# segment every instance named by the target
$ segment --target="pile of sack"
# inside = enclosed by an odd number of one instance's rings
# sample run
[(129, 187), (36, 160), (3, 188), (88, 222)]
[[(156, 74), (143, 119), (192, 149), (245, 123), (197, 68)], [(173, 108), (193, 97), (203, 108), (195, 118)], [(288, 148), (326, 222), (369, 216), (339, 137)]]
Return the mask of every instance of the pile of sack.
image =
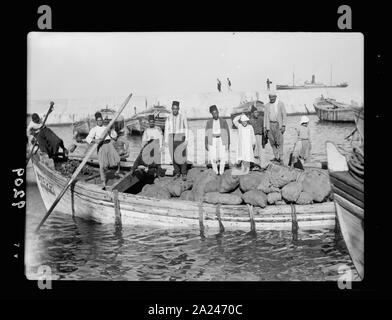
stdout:
[(146, 185), (140, 193), (140, 195), (163, 199), (177, 198), (183, 200), (212, 203), (210, 204), (229, 204), (233, 205), (244, 204), (249, 204), (263, 208), (268, 205), (291, 204), (310, 204), (316, 202), (325, 202), (330, 196), (331, 188), (328, 175), (320, 170), (314, 169), (308, 169), (305, 171), (301, 171), (287, 167), (271, 164), (265, 171), (253, 171), (245, 175), (240, 176), (232, 175), (232, 170), (226, 170), (223, 175), (219, 176), (211, 169), (193, 168), (187, 172), (187, 180), (175, 179), (169, 177), (157, 178), (152, 185)]
[[(63, 176), (69, 177), (73, 176), (72, 175), (79, 166), (80, 165), (80, 161), (76, 160), (67, 160), (66, 162), (62, 162), (57, 164), (55, 169), (60, 172)], [(82, 169), (80, 173), (82, 175), (86, 175), (90, 176), (96, 173), (97, 171), (87, 165), (85, 165)]]

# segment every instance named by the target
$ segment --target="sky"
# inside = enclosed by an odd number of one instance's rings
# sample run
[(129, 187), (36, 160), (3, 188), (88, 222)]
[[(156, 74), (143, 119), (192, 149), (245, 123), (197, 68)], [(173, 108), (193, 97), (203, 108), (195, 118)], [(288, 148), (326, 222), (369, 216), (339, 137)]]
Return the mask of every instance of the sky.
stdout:
[(177, 32), (167, 33), (77, 33), (33, 32), (28, 34), (28, 80), (28, 99), (81, 98), (91, 98), (113, 96), (126, 96), (131, 92), (138, 95), (173, 93), (199, 93), (216, 91), (216, 79), (219, 78), (225, 87), (227, 77), (231, 79), (233, 91), (252, 91), (265, 90), (267, 77), (273, 82), (272, 86), (279, 84), (292, 84), (294, 70), (297, 85), (311, 79), (313, 73), (316, 77), (316, 82), (330, 83), (331, 67), (333, 83), (347, 82), (353, 88), (363, 91), (364, 50), (363, 35), (359, 33), (228, 33)]

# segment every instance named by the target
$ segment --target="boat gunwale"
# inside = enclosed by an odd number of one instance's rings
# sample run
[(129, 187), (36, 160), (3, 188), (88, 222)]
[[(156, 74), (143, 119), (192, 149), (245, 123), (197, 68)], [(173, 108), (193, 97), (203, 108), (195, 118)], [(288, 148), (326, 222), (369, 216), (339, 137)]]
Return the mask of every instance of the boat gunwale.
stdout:
[[(201, 202), (190, 201), (179, 199), (159, 199), (138, 195), (119, 192), (118, 196), (121, 204), (127, 204), (138, 205), (146, 207), (156, 207), (158, 202), (160, 207), (182, 211), (199, 212), (200, 208), (207, 214), (216, 214), (217, 205)], [(86, 182), (82, 180), (78, 180), (74, 185), (72, 192), (78, 195), (99, 201), (113, 202), (113, 192), (109, 190), (102, 190), (94, 184)], [(301, 209), (312, 207), (319, 210), (308, 212), (297, 212), (298, 218), (311, 214), (314, 218), (309, 221), (329, 220), (327, 219), (320, 219), (320, 216), (327, 214), (335, 215), (336, 211), (331, 211), (331, 207), (335, 207), (333, 201), (317, 203), (306, 205), (294, 205), (297, 211), (301, 211)], [(291, 216), (291, 206), (287, 204), (283, 205), (274, 205), (268, 206), (272, 212), (268, 212), (266, 208), (253, 207), (257, 218), (258, 216), (267, 218), (268, 215), (278, 218), (279, 217)], [(36, 154), (33, 159), (33, 165), (35, 165), (55, 182), (59, 186), (65, 186), (68, 180), (68, 178), (39, 161), (37, 161)], [(247, 207), (243, 205), (229, 205), (221, 204), (219, 205), (222, 216), (231, 217), (236, 217), (240, 218), (243, 216), (249, 220), (249, 212)], [(181, 209), (178, 209), (179, 204), (182, 204)], [(278, 222), (275, 218), (274, 222)]]

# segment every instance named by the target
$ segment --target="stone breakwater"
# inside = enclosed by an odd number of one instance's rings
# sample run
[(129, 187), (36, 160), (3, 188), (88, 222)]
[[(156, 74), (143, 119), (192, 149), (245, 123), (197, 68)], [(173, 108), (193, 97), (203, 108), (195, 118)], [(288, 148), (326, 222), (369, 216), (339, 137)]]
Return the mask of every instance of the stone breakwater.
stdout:
[[(163, 105), (170, 108), (172, 100), (176, 100), (180, 101), (181, 110), (189, 119), (196, 118), (206, 118), (210, 117), (208, 107), (213, 104), (217, 105), (222, 116), (229, 117), (233, 108), (237, 107), (243, 103), (249, 101), (259, 100), (265, 103), (268, 102), (268, 90), (260, 90), (262, 91), (239, 92), (235, 91), (231, 92), (213, 92), (186, 94), (139, 95), (135, 94), (130, 101), (123, 114), (126, 119), (135, 114), (135, 112), (140, 112), (153, 105)], [(52, 98), (39, 100), (28, 99), (27, 114), (37, 113), (42, 114), (46, 112), (49, 106), (50, 101), (55, 101), (55, 109), (49, 117), (47, 121), (48, 124), (69, 124), (94, 114), (99, 109), (108, 107), (116, 110), (122, 103), (125, 97), (106, 97), (108, 98), (59, 99)], [(340, 102), (350, 103), (354, 102), (359, 104), (363, 104), (363, 93), (347, 88), (304, 89), (292, 90), (277, 90), (278, 98), (285, 103), (287, 114), (297, 114), (311, 112), (315, 111), (313, 106), (314, 100), (322, 95), (329, 98), (333, 98)]]

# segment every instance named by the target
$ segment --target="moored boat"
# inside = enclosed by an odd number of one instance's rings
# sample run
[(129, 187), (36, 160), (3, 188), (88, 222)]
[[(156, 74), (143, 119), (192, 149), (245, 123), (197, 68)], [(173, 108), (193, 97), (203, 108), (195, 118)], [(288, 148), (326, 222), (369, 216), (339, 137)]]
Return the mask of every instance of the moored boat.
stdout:
[[(96, 121), (94, 115), (92, 115), (82, 120), (73, 123), (73, 136), (76, 141), (79, 141), (86, 138), (90, 130), (96, 125)], [(103, 124), (106, 125), (111, 121), (116, 112), (112, 109), (107, 107), (96, 111), (101, 113), (103, 120)], [(114, 124), (114, 129), (119, 132), (124, 130), (124, 118), (121, 114)]]
[[(345, 156), (341, 154), (332, 142), (327, 142), (326, 147), (327, 151), (328, 165), (330, 173), (330, 178), (339, 226), (348, 250), (357, 271), (362, 280), (364, 273), (364, 190), (363, 171), (360, 167), (362, 161), (353, 164), (352, 157), (347, 161)], [(363, 153), (359, 152), (358, 157), (363, 157)]]
[(316, 99), (313, 105), (317, 115), (321, 121), (342, 122), (355, 122), (354, 112), (352, 105), (344, 103), (339, 102), (335, 101), (337, 100), (321, 97)]
[(139, 133), (139, 134), (143, 133), (148, 126), (148, 119), (149, 115), (154, 115), (155, 121), (155, 125), (159, 127), (164, 131), (165, 123), (166, 119), (170, 112), (165, 106), (160, 105), (156, 105), (143, 111), (136, 114), (130, 118), (126, 120), (126, 126), (129, 132)]
[[(165, 200), (142, 196), (127, 192), (133, 181), (127, 172), (122, 172), (121, 177), (108, 182), (108, 190), (102, 190), (95, 182), (95, 178), (99, 179), (99, 172), (94, 176), (81, 176), (75, 184), (66, 191), (57, 206), (56, 211), (101, 223), (119, 223), (127, 225), (138, 225), (171, 228), (200, 228), (202, 225), (204, 230), (213, 229), (220, 229), (222, 224), (226, 230), (249, 230), (254, 222), (257, 230), (272, 230), (293, 229), (293, 222), (301, 229), (333, 228), (335, 223), (335, 210), (333, 202), (328, 202), (305, 205), (270, 205), (265, 208), (255, 207), (250, 211), (246, 205), (216, 205), (172, 198)], [(68, 179), (57, 171), (46, 161), (40, 158), (40, 154), (35, 154), (32, 162), (39, 190), (46, 208), (50, 207), (67, 183)]]

